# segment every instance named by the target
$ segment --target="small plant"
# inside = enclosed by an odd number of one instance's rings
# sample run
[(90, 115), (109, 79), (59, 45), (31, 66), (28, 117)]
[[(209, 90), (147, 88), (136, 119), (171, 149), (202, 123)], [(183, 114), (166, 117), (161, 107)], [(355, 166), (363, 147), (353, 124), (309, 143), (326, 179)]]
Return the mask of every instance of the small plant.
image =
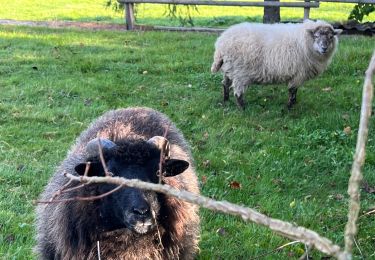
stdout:
[(124, 4), (120, 3), (116, 0), (106, 0), (105, 6), (108, 8), (110, 8), (110, 7), (115, 11), (122, 11), (124, 8)]
[(368, 16), (370, 13), (375, 11), (375, 4), (358, 4), (356, 5), (355, 5), (348, 18), (348, 19), (353, 20), (355, 20), (361, 23), (364, 17), (364, 16)]
[[(194, 12), (198, 12), (198, 7), (195, 5), (188, 5), (180, 6), (173, 4), (168, 4), (165, 8), (164, 16), (168, 17), (172, 20), (175, 19), (179, 21), (181, 26), (189, 25), (194, 26), (192, 15)], [(124, 4), (120, 3), (116, 0), (106, 0), (105, 4), (107, 8), (111, 8), (115, 11), (120, 11), (124, 10)], [(135, 4), (134, 7), (134, 13), (135, 19), (137, 16), (137, 4)]]
[(189, 25), (194, 26), (194, 21), (193, 23), (192, 15), (194, 12), (198, 12), (198, 7), (195, 5), (191, 5), (178, 6), (174, 4), (168, 4), (167, 7), (166, 11), (164, 15), (171, 18), (172, 19), (178, 19), (180, 23), (182, 26)]

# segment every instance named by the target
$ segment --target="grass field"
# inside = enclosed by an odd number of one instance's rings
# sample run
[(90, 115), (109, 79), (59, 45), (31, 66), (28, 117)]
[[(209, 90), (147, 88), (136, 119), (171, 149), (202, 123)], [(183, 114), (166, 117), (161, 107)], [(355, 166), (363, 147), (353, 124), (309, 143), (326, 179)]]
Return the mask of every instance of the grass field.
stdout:
[[(0, 170), (0, 259), (36, 259), (31, 250), (34, 245), (34, 206), (31, 202), (36, 199), (56, 167), (64, 157), (77, 136), (95, 118), (110, 109), (132, 106), (148, 106), (165, 113), (176, 123), (192, 146), (203, 194), (216, 199), (223, 199), (252, 207), (267, 215), (289, 221), (310, 228), (342, 245), (348, 198), (346, 192), (358, 125), (364, 71), (368, 64), (374, 45), (373, 38), (342, 36), (339, 49), (330, 67), (322, 76), (305, 84), (299, 91), (299, 102), (291, 112), (284, 112), (288, 94), (285, 86), (253, 87), (246, 92), (247, 109), (243, 112), (238, 110), (232, 97), (228, 104), (222, 104), (220, 75), (211, 75), (209, 69), (212, 61), (213, 47), (217, 34), (150, 32), (107, 32), (0, 26)], [(201, 209), (202, 229), (199, 259), (248, 259), (265, 254), (289, 241), (261, 227), (243, 222), (237, 218)], [(58, 19), (77, 20), (96, 20), (92, 14), (97, 10), (103, 21), (122, 22), (120, 17), (103, 8), (100, 2), (89, 12), (88, 1), (70, 1), (75, 8), (68, 9), (65, 1), (54, 1), (60, 12), (52, 8), (52, 2), (45, 1), (36, 7), (29, 1), (4, 2), (0, 1), (0, 18), (42, 20)], [(357, 242), (362, 254), (355, 248), (355, 259), (371, 259), (375, 257), (374, 214), (360, 217)], [(371, 187), (375, 186), (375, 138), (373, 121), (369, 135), (368, 152), (364, 172), (366, 180)], [(303, 244), (294, 244), (260, 259), (298, 259), (304, 252)], [(375, 207), (374, 195), (362, 190), (362, 214)], [(241, 189), (230, 188), (232, 181), (241, 184)], [(314, 259), (320, 259), (321, 254), (313, 252)], [(24, 7), (13, 13), (17, 5)], [(352, 132), (343, 130), (349, 126)]]
[[(38, 29), (2, 26), (0, 30), (0, 88), (2, 92), (0, 99), (0, 224), (0, 255), (5, 259), (27, 259), (32, 258), (34, 212), (32, 204), (78, 134), (95, 118), (110, 109), (131, 106), (148, 106), (159, 110), (171, 117), (182, 130), (191, 144), (200, 178), (207, 179), (202, 186), (202, 194), (218, 199), (223, 199), (253, 207), (265, 214), (311, 228), (341, 244), (343, 225), (346, 221), (347, 199), (346, 190), (358, 123), (363, 75), (373, 48), (373, 39), (360, 37), (342, 37), (339, 50), (327, 72), (317, 79), (306, 83), (299, 91), (299, 103), (290, 113), (282, 113), (287, 97), (287, 89), (273, 86), (252, 88), (247, 93), (248, 108), (243, 112), (239, 112), (233, 100), (224, 106), (221, 101), (220, 76), (209, 73), (215, 35), (187, 33), (136, 32), (130, 33)], [(266, 229), (243, 223), (239, 219), (202, 210), (201, 259), (216, 258), (247, 258), (265, 253), (287, 242)], [(360, 218), (360, 232), (357, 240), (364, 256), (374, 256), (374, 241), (373, 216)], [(298, 243), (270, 256), (266, 259), (298, 258), (303, 252), (304, 246)], [(365, 178), (371, 185), (375, 185), (375, 153), (369, 152), (365, 169)], [(362, 192), (362, 212), (374, 207), (374, 195)], [(370, 132), (369, 151), (375, 151), (374, 135)], [(234, 181), (241, 183), (242, 189), (231, 189), (229, 185)], [(343, 129), (349, 125), (352, 129), (352, 134), (344, 134)], [(220, 227), (225, 229), (224, 236), (216, 232)]]
[[(27, 0), (16, 0), (12, 1), (0, 0), (0, 19), (37, 20), (57, 20), (80, 21), (95, 21), (117, 23), (124, 23), (123, 12), (116, 12), (110, 8), (105, 8), (106, 0), (73, 0), (69, 1), (63, 0), (48, 0), (36, 3), (35, 1)], [(263, 12), (263, 8), (255, 7), (214, 7), (200, 6), (197, 12), (193, 12), (194, 22), (195, 26), (204, 26), (219, 27), (226, 26), (243, 21), (262, 21)], [(167, 18), (163, 15), (166, 11), (166, 5), (160, 5), (146, 4), (137, 6), (137, 23), (141, 24), (156, 25), (171, 25), (178, 26), (180, 21)], [(311, 19), (321, 19), (331, 21), (346, 21), (354, 4), (330, 3), (321, 3), (319, 8), (311, 8)], [(303, 8), (281, 8), (281, 18), (283, 21), (296, 20), (303, 18)], [(375, 21), (375, 12), (363, 20), (365, 21)]]

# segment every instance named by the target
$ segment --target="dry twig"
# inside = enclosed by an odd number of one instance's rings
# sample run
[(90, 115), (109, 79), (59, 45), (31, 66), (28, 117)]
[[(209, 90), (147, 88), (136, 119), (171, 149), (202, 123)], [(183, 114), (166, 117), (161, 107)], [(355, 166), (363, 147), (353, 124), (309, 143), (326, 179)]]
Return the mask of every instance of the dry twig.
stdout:
[(98, 260), (101, 260), (100, 248), (100, 244), (98, 240), (97, 243), (97, 248)]
[(299, 241), (292, 241), (278, 247), (277, 248), (265, 253), (249, 259), (250, 260), (254, 260), (259, 259), (272, 254), (279, 251), (284, 248), (291, 245), (298, 243), (302, 243)]
[[(101, 139), (102, 138), (98, 137), (98, 147), (100, 159), (101, 162), (106, 176), (112, 176), (110, 172), (108, 170), (107, 166), (105, 162), (102, 148)], [(86, 176), (86, 172), (85, 170), (85, 175), (83, 176)], [(86, 169), (87, 171), (87, 166)]]
[[(36, 203), (44, 204), (59, 203), (74, 201), (91, 201), (101, 199), (119, 190), (124, 187), (121, 184), (113, 189), (107, 192), (96, 196), (84, 197), (77, 196), (75, 197), (64, 199), (57, 199), (45, 201), (43, 200), (37, 200)], [(96, 183), (90, 181), (91, 178), (103, 178), (105, 177), (91, 177), (83, 176), (79, 177), (72, 175), (73, 176), (77, 178), (82, 180), (82, 182), (91, 183)], [(111, 178), (110, 175), (104, 178)], [(89, 179), (88, 181), (86, 181), (84, 180)]]
[(145, 182), (135, 179), (131, 179), (131, 180), (118, 177), (87, 177), (83, 176), (79, 177), (71, 174), (66, 174), (66, 177), (77, 182), (88, 183), (108, 183), (117, 185), (137, 188), (163, 193), (209, 209), (233, 215), (240, 216), (243, 220), (253, 222), (267, 227), (279, 234), (293, 240), (298, 240), (314, 247), (326, 254), (335, 256), (340, 259), (343, 253), (338, 245), (336, 245), (326, 238), (322, 237), (314, 231), (307, 229), (303, 227), (295, 226), (290, 223), (276, 219), (270, 218), (250, 208), (249, 208), (224, 201), (218, 201), (183, 190), (178, 190), (168, 185), (162, 185)]
[(356, 148), (348, 188), (348, 193), (350, 196), (348, 219), (345, 230), (345, 251), (346, 259), (351, 259), (353, 245), (355, 237), (357, 233), (357, 223), (360, 207), (360, 194), (359, 189), (363, 176), (361, 170), (365, 160), (365, 149), (367, 140), (369, 119), (371, 115), (371, 110), (373, 94), (373, 88), (372, 79), (375, 72), (375, 51), (367, 70), (363, 88), (361, 112), (358, 134)]

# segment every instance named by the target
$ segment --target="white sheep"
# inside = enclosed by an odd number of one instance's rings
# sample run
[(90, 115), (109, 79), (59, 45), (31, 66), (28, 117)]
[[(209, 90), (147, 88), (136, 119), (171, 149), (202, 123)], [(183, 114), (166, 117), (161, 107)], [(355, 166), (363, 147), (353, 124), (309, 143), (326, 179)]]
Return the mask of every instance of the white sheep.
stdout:
[(223, 71), (223, 91), (224, 101), (229, 100), (229, 87), (232, 86), (237, 103), (240, 108), (244, 109), (244, 105), (243, 95), (249, 85), (254, 84), (288, 83), (289, 91), (289, 95), (288, 110), (296, 103), (296, 96), (298, 88), (304, 82), (322, 73), (326, 68), (330, 62), (338, 43), (337, 37), (343, 30), (334, 29), (331, 25), (323, 21), (312, 21), (308, 20), (300, 24), (262, 24), (242, 23), (228, 28), (217, 40), (215, 46), (214, 61), (211, 68), (211, 72)]

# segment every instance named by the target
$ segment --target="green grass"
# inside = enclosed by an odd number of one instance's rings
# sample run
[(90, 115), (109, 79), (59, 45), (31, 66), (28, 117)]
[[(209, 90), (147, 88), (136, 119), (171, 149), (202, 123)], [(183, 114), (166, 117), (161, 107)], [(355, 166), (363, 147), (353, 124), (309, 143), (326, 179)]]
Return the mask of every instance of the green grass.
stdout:
[[(207, 179), (201, 186), (202, 193), (207, 196), (246, 205), (270, 216), (288, 221), (310, 228), (342, 245), (348, 198), (346, 192), (358, 125), (364, 71), (369, 61), (374, 44), (372, 38), (358, 37), (341, 37), (339, 49), (329, 69), (320, 77), (304, 84), (299, 91), (299, 102), (291, 112), (282, 112), (288, 99), (286, 86), (253, 87), (246, 92), (247, 109), (243, 112), (238, 110), (232, 97), (228, 104), (222, 104), (220, 75), (211, 75), (209, 71), (216, 34), (150, 32), (98, 32), (0, 26), (0, 190), (0, 259), (34, 259), (32, 248), (35, 243), (33, 200), (37, 199), (44, 186), (78, 135), (93, 120), (107, 110), (132, 106), (147, 106), (165, 112), (181, 129), (192, 147), (200, 180)], [(201, 209), (202, 227), (199, 259), (246, 259), (269, 252), (288, 241), (262, 227), (245, 223), (237, 218)], [(357, 240), (364, 256), (369, 259), (374, 256), (375, 235), (372, 215), (359, 219), (360, 230)], [(364, 174), (370, 185), (375, 186), (374, 130), (372, 125), (369, 136), (368, 151)], [(263, 259), (297, 259), (303, 252), (304, 246), (296, 243)], [(374, 195), (362, 192), (362, 213), (374, 207)], [(241, 189), (230, 189), (232, 180), (241, 183)], [(347, 125), (353, 129), (349, 136), (342, 131)], [(360, 259), (359, 251), (355, 248), (355, 259)], [(216, 233), (222, 227), (226, 232)], [(314, 257), (321, 256), (315, 250)]]
[[(124, 23), (123, 12), (116, 12), (110, 8), (105, 8), (106, 0), (49, 0), (38, 2), (27, 0), (16, 0), (12, 1), (4, 0), (0, 0), (0, 19), (37, 20), (56, 20), (79, 21), (95, 21), (117, 23)], [(195, 26), (225, 27), (229, 25), (245, 21), (262, 21), (263, 12), (263, 8), (255, 7), (238, 7), (198, 6), (198, 12), (192, 12)], [(177, 26), (180, 24), (178, 20), (172, 20), (164, 16), (166, 9), (166, 5), (145, 4), (137, 6), (137, 23), (141, 24), (156, 25), (172, 25)], [(311, 8), (311, 19), (321, 19), (331, 21), (346, 21), (354, 4), (330, 3), (321, 3), (320, 8)], [(283, 21), (295, 20), (299, 20), (303, 18), (303, 8), (281, 8), (281, 17)], [(369, 16), (365, 17), (364, 21), (375, 21), (375, 12)], [(183, 13), (185, 9), (180, 9)]]

